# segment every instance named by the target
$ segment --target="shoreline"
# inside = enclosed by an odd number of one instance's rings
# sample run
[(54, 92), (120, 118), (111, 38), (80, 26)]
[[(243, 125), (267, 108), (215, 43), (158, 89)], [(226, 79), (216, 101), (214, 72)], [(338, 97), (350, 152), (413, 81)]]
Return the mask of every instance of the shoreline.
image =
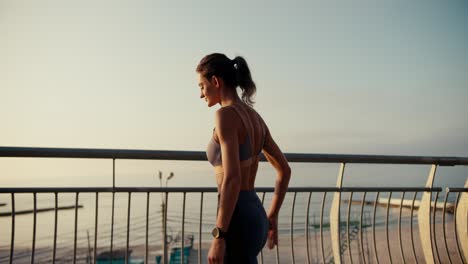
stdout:
[[(387, 198), (378, 198), (377, 202), (373, 201), (365, 201), (364, 204), (368, 206), (374, 206), (376, 202), (378, 207), (379, 206), (386, 208), (387, 205), (393, 208), (400, 208), (400, 207), (408, 209), (413, 208), (414, 212), (418, 210), (421, 202), (418, 200), (413, 201), (409, 199), (402, 200), (398, 198), (391, 198), (389, 202)], [(439, 211), (443, 211), (445, 209), (446, 214), (454, 214), (455, 204), (452, 202), (447, 202), (447, 203), (444, 209), (444, 202), (436, 202), (432, 201), (430, 207), (433, 211), (434, 208)], [(363, 201), (356, 200), (352, 200), (344, 199), (343, 202), (347, 204), (351, 202), (351, 204), (356, 204), (361, 205)]]
[[(34, 213), (34, 209), (30, 209), (26, 210), (21, 210), (13, 212), (2, 212), (0, 213), (0, 217), (5, 217), (15, 215), (21, 215), (32, 214)], [(57, 207), (58, 212), (60, 210), (68, 210), (77, 208), (80, 209), (85, 207), (82, 205), (74, 206), (76, 205), (72, 205), (68, 206), (61, 206)], [(56, 208), (54, 207), (46, 207), (48, 208), (44, 208), (36, 209), (36, 213), (41, 213), (45, 212), (54, 211)]]

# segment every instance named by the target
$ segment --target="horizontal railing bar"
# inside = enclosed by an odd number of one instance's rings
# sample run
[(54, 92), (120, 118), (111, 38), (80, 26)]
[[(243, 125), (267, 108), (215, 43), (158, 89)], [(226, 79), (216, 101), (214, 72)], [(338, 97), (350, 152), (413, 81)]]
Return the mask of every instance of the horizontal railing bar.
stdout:
[(102, 159), (144, 159), (167, 160), (207, 160), (206, 153), (198, 151), (177, 151), (143, 150), (108, 149), (69, 148), (44, 148), (22, 147), (0, 147), (0, 157), (31, 157), (54, 158), (79, 158)]
[[(136, 187), (67, 187), (20, 187), (18, 188), (0, 188), (0, 193), (56, 193), (77, 193), (75, 192), (84, 193), (98, 192), (105, 193), (107, 192), (112, 193), (145, 192), (160, 192), (181, 193), (185, 192), (189, 193), (212, 192), (212, 193), (217, 192), (217, 187)], [(426, 192), (424, 191), (439, 192), (443, 189), (439, 187), (427, 188), (429, 187), (343, 187), (339, 188), (335, 187), (290, 187), (286, 192), (371, 192), (375, 191), (384, 192)], [(274, 192), (274, 187), (260, 187), (255, 188), (256, 192)], [(457, 190), (468, 191), (468, 188), (450, 188), (450, 192), (456, 192)]]
[(169, 187), (165, 188), (155, 187), (114, 187), (116, 188), (108, 187), (46, 187), (32, 188), (26, 187), (28, 188), (0, 188), (0, 193), (28, 193), (33, 192), (42, 193), (57, 192), (62, 193), (75, 192), (84, 193), (99, 192), (103, 193), (107, 192), (111, 193), (115, 192), (116, 193), (123, 192), (121, 193), (136, 192), (197, 192), (217, 192), (217, 187)]
[[(137, 159), (160, 160), (182, 160), (203, 161), (207, 160), (206, 153), (201, 151), (181, 151), (159, 150), (140, 150), (118, 149), (99, 149), (77, 148), (46, 148), (24, 147), (0, 147), (0, 157), (31, 157), (54, 158), (80, 158), (103, 159)], [(442, 157), (420, 156), (404, 156), (382, 155), (333, 154), (301, 153), (286, 153), (285, 155), (289, 162), (307, 162), (330, 163), (365, 163), (388, 164), (434, 164), (442, 166), (468, 165), (468, 157)], [(265, 157), (261, 153), (261, 161), (266, 161)]]
[(341, 187), (340, 193), (341, 192), (371, 192), (375, 191), (384, 192), (419, 192), (419, 191), (426, 192), (426, 191), (431, 192), (438, 192), (442, 191), (442, 187), (389, 187)]
[(447, 192), (468, 192), (468, 188), (456, 188), (448, 187), (446, 188)]

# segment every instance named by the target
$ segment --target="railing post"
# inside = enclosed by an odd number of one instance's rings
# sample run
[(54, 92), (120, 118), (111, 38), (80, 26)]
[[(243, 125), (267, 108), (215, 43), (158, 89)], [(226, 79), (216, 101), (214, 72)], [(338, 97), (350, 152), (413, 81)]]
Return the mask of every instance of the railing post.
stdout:
[(168, 191), (166, 190), (164, 194), (165, 194), (165, 196), (163, 208), (163, 233), (164, 231), (163, 238), (163, 249), (164, 253), (163, 254), (164, 264), (169, 264), (168, 252), (167, 237), (167, 216), (168, 196)]
[[(334, 263), (341, 263), (340, 242), (340, 210), (341, 192), (335, 192), (332, 203), (330, 214), (330, 232), (334, 259)], [(341, 189), (342, 185), (345, 166), (345, 163), (341, 163), (340, 171), (338, 175), (336, 187)]]
[[(432, 193), (431, 191), (427, 191), (423, 193), (418, 211), (418, 223), (422, 249), (424, 254), (425, 262), (429, 264), (434, 262), (434, 255), (432, 249), (432, 243), (430, 219)], [(430, 171), (426, 184), (425, 188), (432, 188), (437, 167), (437, 165), (433, 164)]]
[[(456, 219), (457, 225), (456, 225), (462, 256), (464, 259), (464, 263), (468, 263), (468, 193), (462, 191), (459, 202), (456, 206), (457, 206)], [(467, 178), (464, 188), (468, 188), (468, 180)]]

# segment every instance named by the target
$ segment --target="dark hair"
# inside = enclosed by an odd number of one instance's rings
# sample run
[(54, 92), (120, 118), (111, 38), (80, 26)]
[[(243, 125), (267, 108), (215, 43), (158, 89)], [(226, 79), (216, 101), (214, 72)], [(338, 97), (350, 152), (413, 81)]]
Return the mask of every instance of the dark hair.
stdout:
[(209, 80), (213, 76), (221, 77), (226, 85), (235, 89), (239, 86), (242, 91), (242, 99), (247, 105), (253, 106), (254, 102), (252, 98), (256, 91), (256, 86), (253, 80), (246, 60), (242, 56), (237, 56), (232, 60), (225, 55), (220, 53), (214, 53), (206, 56), (200, 61), (196, 69), (196, 71)]

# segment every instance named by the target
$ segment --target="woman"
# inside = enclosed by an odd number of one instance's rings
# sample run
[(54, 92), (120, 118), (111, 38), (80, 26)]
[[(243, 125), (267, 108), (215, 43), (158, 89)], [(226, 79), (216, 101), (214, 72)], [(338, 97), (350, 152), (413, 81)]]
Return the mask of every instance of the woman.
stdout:
[[(202, 96), (209, 107), (220, 104), (221, 108), (216, 111), (215, 118), (215, 128), (207, 150), (207, 158), (214, 167), (218, 189), (218, 210), (216, 224), (212, 232), (214, 237), (208, 255), (209, 263), (253, 263), (257, 263), (257, 256), (265, 244), (268, 236), (268, 246), (271, 250), (277, 243), (277, 230), (278, 214), (287, 189), (291, 173), (287, 160), (273, 139), (266, 124), (260, 116), (252, 107), (253, 103), (252, 97), (256, 91), (256, 87), (251, 77), (250, 71), (244, 58), (238, 56), (232, 60), (223, 54), (216, 53), (205, 56), (196, 67)], [(267, 215), (255, 191), (254, 186), (261, 150), (278, 173), (271, 205)], [(238, 96), (237, 87), (242, 90), (242, 99)]]

